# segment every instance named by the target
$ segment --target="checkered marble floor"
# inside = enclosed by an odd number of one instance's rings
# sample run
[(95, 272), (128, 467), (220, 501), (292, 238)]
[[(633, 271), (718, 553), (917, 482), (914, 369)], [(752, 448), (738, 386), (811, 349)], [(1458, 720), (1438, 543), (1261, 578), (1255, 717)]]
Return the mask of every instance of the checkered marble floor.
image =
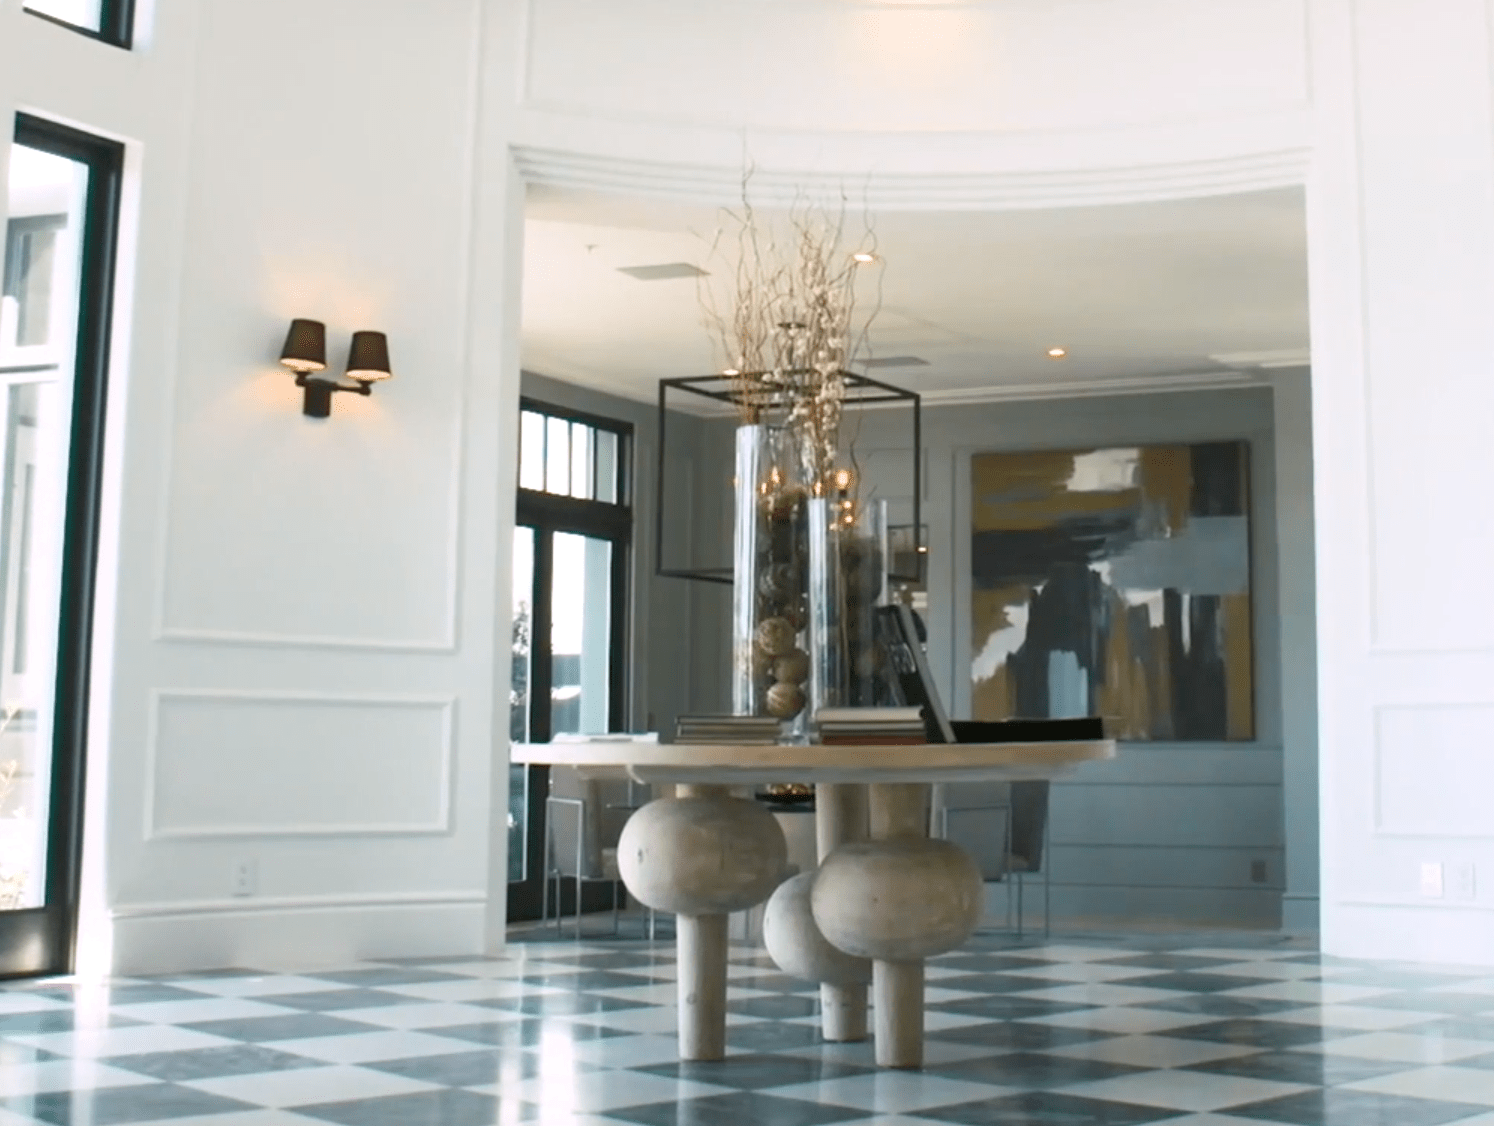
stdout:
[(928, 1060), (922, 1072), (878, 1071), (869, 1044), (827, 1045), (818, 1040), (816, 989), (779, 973), (759, 950), (738, 946), (732, 961), (728, 1060), (684, 1065), (675, 1059), (672, 947), (663, 941), (537, 941), (516, 944), (507, 957), (390, 961), (297, 975), (241, 969), (94, 985), (58, 980), (0, 985), (0, 1126), (90, 1126), (166, 1122), (182, 1126), (486, 1126), (522, 1122), (672, 1126), (968, 1123), (983, 1126), (1262, 1126), (1494, 1126), (1494, 974), (1323, 958), (1298, 941), (1236, 935), (1177, 937), (1084, 936), (1023, 943), (989, 935), (929, 964)]

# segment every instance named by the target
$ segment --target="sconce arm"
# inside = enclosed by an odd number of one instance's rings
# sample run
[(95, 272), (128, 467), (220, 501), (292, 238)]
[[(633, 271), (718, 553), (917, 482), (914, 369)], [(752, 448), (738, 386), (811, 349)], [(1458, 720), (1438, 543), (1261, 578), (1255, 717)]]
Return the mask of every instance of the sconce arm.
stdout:
[(296, 385), (304, 389), (303, 413), (310, 417), (325, 418), (330, 415), (331, 395), (336, 392), (348, 392), (371, 397), (372, 384), (361, 380), (347, 385), (306, 372), (297, 372), (295, 379)]

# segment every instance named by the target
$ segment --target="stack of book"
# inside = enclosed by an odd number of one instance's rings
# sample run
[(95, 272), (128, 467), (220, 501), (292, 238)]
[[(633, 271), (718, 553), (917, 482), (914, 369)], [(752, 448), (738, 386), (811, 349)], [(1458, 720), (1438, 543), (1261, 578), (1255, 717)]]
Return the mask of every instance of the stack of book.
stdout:
[(820, 708), (815, 717), (821, 743), (833, 745), (914, 745), (927, 743), (927, 731), (921, 707)]
[(760, 744), (769, 745), (777, 743), (781, 733), (781, 721), (770, 716), (703, 715), (679, 716), (676, 727), (675, 742), (682, 744)]

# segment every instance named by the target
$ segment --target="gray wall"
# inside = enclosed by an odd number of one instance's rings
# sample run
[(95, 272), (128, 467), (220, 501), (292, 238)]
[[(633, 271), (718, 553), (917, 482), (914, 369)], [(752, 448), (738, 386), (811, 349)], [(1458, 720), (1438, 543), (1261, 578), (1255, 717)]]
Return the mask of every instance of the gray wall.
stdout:
[(1277, 520), (1280, 568), (1281, 676), (1286, 865), (1283, 926), (1293, 931), (1317, 931), (1319, 922), (1318, 901), (1319, 886), (1316, 619), (1311, 394), (1309, 373), (1302, 369), (1280, 373), (1275, 381), (1274, 414), (1277, 460)]

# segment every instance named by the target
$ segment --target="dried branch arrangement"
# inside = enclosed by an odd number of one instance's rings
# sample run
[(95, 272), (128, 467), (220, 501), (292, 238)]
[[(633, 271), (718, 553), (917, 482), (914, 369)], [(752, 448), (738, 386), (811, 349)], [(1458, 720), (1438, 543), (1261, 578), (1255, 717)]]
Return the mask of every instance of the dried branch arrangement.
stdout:
[[(877, 312), (875, 302), (867, 315), (857, 317), (857, 288), (880, 273), (874, 231), (868, 221), (852, 243), (846, 233), (846, 201), (843, 195), (834, 208), (800, 200), (782, 217), (769, 217), (754, 209), (748, 198), (750, 173), (743, 179), (741, 207), (721, 210), (722, 222), (712, 241), (710, 260), (722, 262), (700, 282), (700, 300), (704, 318), (725, 361), (721, 370), (733, 378), (738, 409), (743, 423), (781, 422), (792, 432), (804, 462), (803, 471), (816, 496), (829, 493), (836, 462), (848, 367), (868, 354), (868, 329)], [(708, 278), (723, 277), (730, 292), (716, 292)]]

